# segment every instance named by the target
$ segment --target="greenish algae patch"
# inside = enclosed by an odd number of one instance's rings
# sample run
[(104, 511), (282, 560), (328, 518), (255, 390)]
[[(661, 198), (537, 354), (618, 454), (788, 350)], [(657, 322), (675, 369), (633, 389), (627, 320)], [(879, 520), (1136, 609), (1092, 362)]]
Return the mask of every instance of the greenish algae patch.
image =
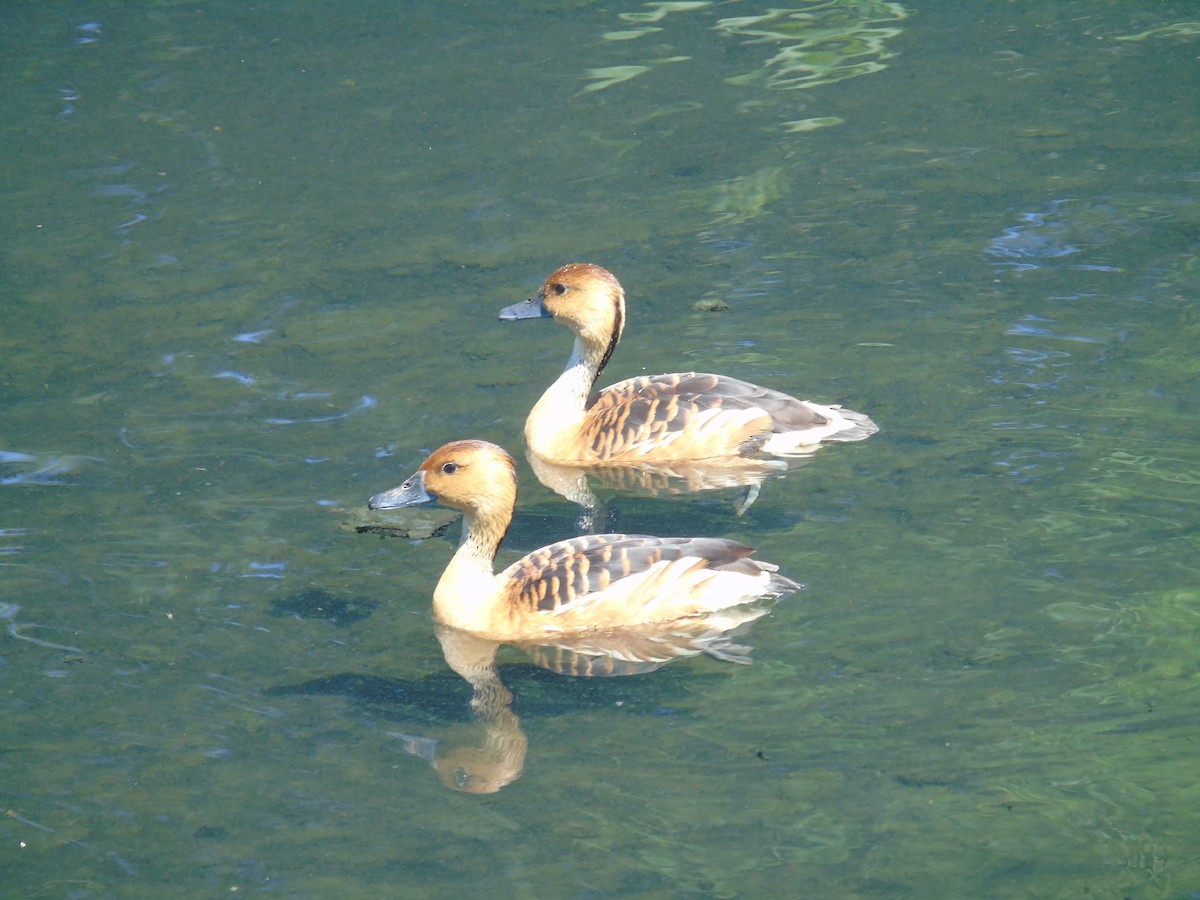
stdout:
[(787, 193), (790, 181), (786, 171), (782, 167), (768, 166), (744, 175), (720, 182), (705, 190), (705, 194), (710, 198), (708, 208), (713, 217), (709, 225), (735, 225), (757, 218), (768, 212), (768, 207)]

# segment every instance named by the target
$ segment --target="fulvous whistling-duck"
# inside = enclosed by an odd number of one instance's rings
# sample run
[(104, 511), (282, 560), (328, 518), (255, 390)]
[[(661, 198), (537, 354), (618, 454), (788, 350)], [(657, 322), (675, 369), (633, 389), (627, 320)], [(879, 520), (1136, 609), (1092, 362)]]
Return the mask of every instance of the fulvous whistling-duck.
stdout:
[(529, 553), (499, 573), (493, 574), (494, 557), (511, 521), (517, 496), (516, 462), (502, 448), (484, 441), (452, 441), (433, 452), (412, 476), (398, 487), (371, 497), (368, 504), (371, 509), (391, 509), (435, 500), (464, 512), (461, 543), (439, 581), (432, 600), (435, 621), (494, 641), (517, 642), (591, 630), (632, 628), (716, 615), (749, 604), (773, 601), (801, 586), (778, 573), (776, 565), (751, 559), (752, 548), (729, 539), (611, 534), (591, 535), (560, 541)]
[(834, 406), (824, 406), (727, 376), (690, 372), (637, 377), (622, 381), (592, 395), (593, 386), (620, 341), (625, 319), (624, 290), (611, 273), (597, 265), (572, 263), (555, 270), (532, 298), (501, 310), (501, 320), (550, 317), (568, 326), (577, 336), (564, 373), (542, 395), (527, 418), (524, 432), (530, 452), (552, 462), (570, 465), (730, 459), (810, 454), (821, 441), (861, 441), (879, 429), (866, 415)]

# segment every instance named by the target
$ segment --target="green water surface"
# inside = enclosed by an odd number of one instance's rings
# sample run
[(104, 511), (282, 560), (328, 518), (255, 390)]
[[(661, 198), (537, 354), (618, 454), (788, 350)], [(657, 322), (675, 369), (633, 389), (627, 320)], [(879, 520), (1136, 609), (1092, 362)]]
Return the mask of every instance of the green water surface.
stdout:
[[(712, 3), (237, 3), (213, 2), (12, 3), (0, 40), (0, 895), (17, 897), (291, 896), (520, 897), (1193, 897), (1200, 893), (1200, 430), (1198, 15), (1187, 2), (895, 3), (878, 2)], [(870, 414), (883, 430), (863, 443), (829, 447), (735, 514), (738, 491), (611, 499), (623, 530), (736, 537), (808, 587), (755, 625), (751, 667), (698, 658), (630, 679), (576, 679), (547, 674), (508, 650), (501, 670), (530, 746), (521, 778), (489, 797), (448, 791), (412, 742), (479, 742), (466, 684), (446, 668), (427, 609), (457, 531), (420, 541), (357, 534), (343, 524), (447, 439), (488, 438), (520, 455), (523, 417), (567, 357), (567, 332), (551, 323), (500, 323), (496, 311), (529, 295), (552, 268), (577, 259), (612, 268), (630, 294), (627, 333), (603, 380), (688, 368), (726, 373)], [(522, 459), (522, 496), (502, 561), (573, 532), (577, 510), (535, 481)]]

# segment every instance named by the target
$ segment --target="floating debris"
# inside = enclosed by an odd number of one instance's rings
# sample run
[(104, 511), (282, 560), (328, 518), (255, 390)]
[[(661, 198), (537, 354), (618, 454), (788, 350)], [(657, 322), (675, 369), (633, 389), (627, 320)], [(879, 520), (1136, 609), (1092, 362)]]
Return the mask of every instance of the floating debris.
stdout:
[(339, 524), (343, 530), (359, 533), (372, 533), (384, 536), (406, 538), (410, 540), (421, 540), (441, 535), (461, 516), (457, 511), (440, 507), (416, 508), (406, 508), (392, 511), (382, 510), (368, 510), (365, 505), (342, 511), (348, 518)]

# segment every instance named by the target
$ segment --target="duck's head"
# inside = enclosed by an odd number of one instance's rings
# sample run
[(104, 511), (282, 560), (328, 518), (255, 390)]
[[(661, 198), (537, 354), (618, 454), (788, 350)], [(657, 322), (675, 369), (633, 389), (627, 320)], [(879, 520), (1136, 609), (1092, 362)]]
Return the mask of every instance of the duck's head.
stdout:
[(436, 500), (440, 503), (474, 515), (507, 523), (515, 506), (517, 485), (515, 461), (505, 450), (491, 443), (475, 440), (462, 440), (449, 443), (435, 450), (421, 465), (415, 473), (396, 488), (375, 495), (367, 502), (370, 509), (394, 509)]
[(498, 316), (504, 320), (549, 317), (563, 323), (588, 344), (606, 347), (605, 362), (620, 338), (624, 326), (625, 314), (624, 292), (616, 277), (600, 266), (584, 263), (571, 263), (558, 268), (546, 280), (533, 297), (501, 310)]

